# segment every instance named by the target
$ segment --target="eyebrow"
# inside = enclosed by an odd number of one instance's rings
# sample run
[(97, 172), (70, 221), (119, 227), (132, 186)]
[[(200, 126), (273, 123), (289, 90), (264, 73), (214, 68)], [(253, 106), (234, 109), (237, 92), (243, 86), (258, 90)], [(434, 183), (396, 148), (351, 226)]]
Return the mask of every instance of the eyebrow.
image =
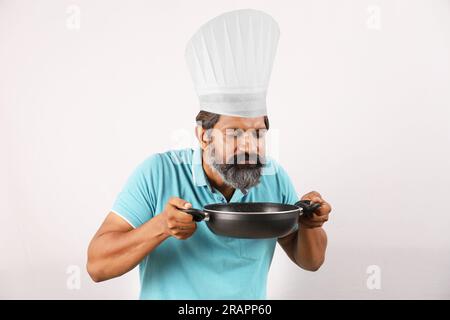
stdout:
[(225, 127), (221, 129), (223, 130), (230, 129), (234, 129), (249, 130), (256, 130), (267, 129), (266, 126), (262, 127), (254, 128), (250, 128), (246, 129), (238, 128), (230, 126), (231, 127)]

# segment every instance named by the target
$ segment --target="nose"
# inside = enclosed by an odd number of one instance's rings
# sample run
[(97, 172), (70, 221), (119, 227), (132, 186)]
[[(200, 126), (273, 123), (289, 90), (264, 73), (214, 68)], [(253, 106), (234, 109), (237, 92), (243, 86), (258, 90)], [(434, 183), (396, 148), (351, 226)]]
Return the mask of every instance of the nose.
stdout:
[(258, 152), (258, 142), (256, 138), (255, 139), (251, 131), (252, 130), (246, 130), (248, 131), (244, 131), (242, 135), (238, 138), (237, 144), (237, 148), (238, 154), (240, 153), (257, 154)]

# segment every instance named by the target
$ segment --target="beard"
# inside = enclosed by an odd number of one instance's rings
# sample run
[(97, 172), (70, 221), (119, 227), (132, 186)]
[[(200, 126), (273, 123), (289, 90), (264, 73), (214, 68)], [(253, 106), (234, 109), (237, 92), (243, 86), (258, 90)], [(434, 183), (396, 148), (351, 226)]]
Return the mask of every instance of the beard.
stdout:
[[(245, 193), (250, 188), (256, 185), (260, 182), (260, 178), (262, 174), (262, 170), (265, 162), (263, 157), (257, 154), (252, 154), (246, 153), (235, 155), (224, 164), (222, 162), (217, 161), (215, 154), (215, 147), (211, 143), (206, 149), (208, 163), (221, 177), (226, 184), (236, 189), (239, 189)], [(240, 163), (245, 161), (251, 161), (251, 163)]]

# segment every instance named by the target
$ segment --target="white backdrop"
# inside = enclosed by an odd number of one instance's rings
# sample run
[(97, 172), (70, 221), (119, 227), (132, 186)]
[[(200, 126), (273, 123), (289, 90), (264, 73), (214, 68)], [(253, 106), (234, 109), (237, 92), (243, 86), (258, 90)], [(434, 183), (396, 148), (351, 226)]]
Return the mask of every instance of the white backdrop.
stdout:
[(278, 246), (269, 276), (268, 296), (275, 299), (358, 298), (450, 298), (450, 5), (448, 0), (413, 0), (189, 1), (134, 1), (80, 0), (26, 1), (0, 0), (0, 298), (59, 298), (64, 299), (137, 298), (139, 288), (137, 269), (121, 278), (98, 284), (91, 282), (85, 270), (87, 244), (109, 210), (122, 185), (135, 166), (150, 154), (191, 145), (198, 104), (183, 56), (186, 42), (202, 23), (225, 11), (249, 7), (269, 12), (280, 24), (281, 36), (268, 96), (272, 135), (279, 137), (278, 160), (288, 171), (300, 195), (316, 189), (333, 205), (332, 217), (326, 226), (329, 242), (326, 264), (316, 273), (303, 271), (291, 263)]

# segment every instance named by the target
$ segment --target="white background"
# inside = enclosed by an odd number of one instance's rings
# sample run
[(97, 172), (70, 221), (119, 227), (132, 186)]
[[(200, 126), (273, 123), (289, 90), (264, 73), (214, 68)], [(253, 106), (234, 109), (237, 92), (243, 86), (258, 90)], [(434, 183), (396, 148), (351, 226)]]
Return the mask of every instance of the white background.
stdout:
[[(278, 247), (269, 276), (268, 296), (275, 299), (358, 298), (450, 298), (450, 5), (448, 0), (380, 0), (222, 1), (59, 1), (16, 1), (0, 0), (0, 298), (58, 298), (62, 299), (137, 298), (139, 289), (137, 269), (118, 279), (99, 284), (92, 283), (85, 270), (87, 245), (134, 167), (152, 153), (191, 145), (198, 104), (184, 58), (184, 45), (201, 24), (222, 12), (244, 8), (260, 9), (272, 15), (280, 24), (281, 36), (268, 95), (272, 135), (279, 135), (278, 160), (288, 170), (300, 196), (312, 190), (318, 190), (333, 206), (332, 216), (326, 227), (329, 239), (326, 263), (317, 273), (299, 270)], [(370, 290), (366, 284), (369, 265), (378, 265), (381, 271), (381, 289)], [(81, 270), (80, 289), (69, 285), (76, 274), (77, 267)]]

